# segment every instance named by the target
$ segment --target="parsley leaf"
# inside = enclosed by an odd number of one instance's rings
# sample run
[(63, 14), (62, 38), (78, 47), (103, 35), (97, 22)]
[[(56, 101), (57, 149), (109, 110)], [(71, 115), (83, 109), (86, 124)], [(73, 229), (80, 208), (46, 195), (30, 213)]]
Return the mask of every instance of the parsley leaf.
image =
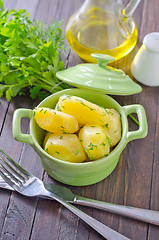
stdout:
[(37, 97), (41, 100), (50, 94), (69, 87), (70, 86), (57, 79), (56, 72), (63, 69), (64, 65), (61, 59), (62, 51), (66, 49), (64, 42), (64, 38), (62, 34), (61, 22), (52, 22), (52, 25), (44, 24), (39, 21), (32, 22), (29, 18), (29, 13), (26, 14), (26, 10), (12, 10), (4, 9), (2, 0), (0, 0), (0, 84), (0, 97), (5, 95), (8, 101), (9, 101), (18, 94), (21, 95), (27, 94), (29, 89), (31, 98), (35, 98)]

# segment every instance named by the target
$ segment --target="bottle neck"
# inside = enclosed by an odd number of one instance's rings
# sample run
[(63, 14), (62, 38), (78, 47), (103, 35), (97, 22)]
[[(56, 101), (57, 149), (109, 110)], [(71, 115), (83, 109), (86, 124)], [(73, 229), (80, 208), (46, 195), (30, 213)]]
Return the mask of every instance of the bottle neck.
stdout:
[(81, 7), (81, 11), (85, 11), (83, 10), (93, 8), (95, 7), (101, 9), (105, 11), (108, 11), (115, 12), (115, 9), (119, 7), (122, 8), (123, 8), (123, 5), (122, 0), (85, 0), (84, 4)]
[(91, 5), (89, 4), (102, 7), (106, 7), (104, 6), (109, 2), (113, 2), (110, 0), (87, 0), (85, 1), (87, 5), (88, 4)]

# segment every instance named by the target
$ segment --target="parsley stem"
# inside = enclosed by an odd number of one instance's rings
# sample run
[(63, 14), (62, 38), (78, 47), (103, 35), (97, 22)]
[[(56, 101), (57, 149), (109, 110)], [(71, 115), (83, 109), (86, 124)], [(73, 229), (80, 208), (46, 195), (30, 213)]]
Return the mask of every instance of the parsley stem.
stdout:
[(49, 81), (39, 76), (37, 77), (43, 82), (51, 86), (54, 86), (55, 85), (54, 82)]
[(128, 115), (139, 127), (139, 122), (130, 114)]

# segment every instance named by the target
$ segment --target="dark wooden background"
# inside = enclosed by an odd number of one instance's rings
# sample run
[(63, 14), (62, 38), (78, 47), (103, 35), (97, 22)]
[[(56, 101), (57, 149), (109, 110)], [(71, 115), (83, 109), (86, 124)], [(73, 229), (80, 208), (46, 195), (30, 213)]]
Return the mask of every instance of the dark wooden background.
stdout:
[[(126, 147), (122, 153), (118, 165), (111, 175), (101, 182), (91, 186), (81, 187), (70, 187), (74, 193), (91, 198), (118, 204), (140, 207), (148, 209), (159, 210), (159, 110), (159, 88), (146, 87), (142, 85), (143, 91), (139, 94), (131, 96), (112, 96), (122, 105), (137, 103), (142, 104), (146, 110), (148, 122), (149, 130), (148, 136), (144, 139), (132, 141)], [(98, 234), (66, 209), (54, 201), (23, 197), (16, 193), (0, 189), (0, 240), (12, 240), (16, 239), (21, 240), (93, 240), (105, 239)], [(33, 174), (46, 181), (53, 181), (44, 171), (37, 155), (29, 145), (18, 142), (12, 137), (12, 118), (14, 110), (21, 107), (32, 108), (38, 104), (27, 97), (17, 97), (8, 103), (5, 98), (0, 98), (0, 147), (25, 168)], [(30, 13), (30, 19), (39, 19), (46, 23), (50, 23), (53, 18), (55, 21), (64, 19), (63, 29), (65, 29), (66, 24), (70, 15), (85, 1), (81, 0), (5, 0), (5, 7), (17, 9), (24, 8)], [(159, 239), (159, 228), (155, 226), (118, 216), (103, 211), (82, 207), (78, 207), (103, 223), (134, 240), (155, 240)], [(130, 71), (130, 65), (139, 47), (141, 46), (143, 38), (146, 34), (155, 31), (159, 31), (159, 0), (142, 0), (133, 16), (136, 22), (139, 31), (138, 44), (130, 55), (115, 65), (123, 70), (132, 77)], [(71, 50), (65, 60), (65, 66), (68, 67), (82, 62)], [(28, 132), (28, 122), (25, 118), (22, 122), (22, 132)], [(130, 120), (130, 129), (135, 127), (134, 123)]]

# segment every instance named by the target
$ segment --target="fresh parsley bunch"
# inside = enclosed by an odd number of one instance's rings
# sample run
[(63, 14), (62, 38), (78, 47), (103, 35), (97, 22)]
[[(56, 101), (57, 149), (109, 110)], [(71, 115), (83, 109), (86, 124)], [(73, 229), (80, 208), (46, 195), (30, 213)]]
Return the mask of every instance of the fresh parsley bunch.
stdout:
[(21, 95), (27, 94), (29, 88), (29, 94), (33, 99), (38, 96), (41, 100), (50, 94), (68, 87), (69, 86), (56, 78), (56, 72), (63, 69), (64, 65), (61, 59), (62, 50), (65, 50), (64, 39), (60, 25), (60, 22), (56, 23), (52, 22), (51, 25), (44, 24), (38, 21), (32, 22), (29, 18), (25, 10), (13, 10), (3, 9), (2, 2), (1, 0), (0, 3), (1, 10), (0, 11), (0, 97), (6, 95), (7, 100), (9, 101), (18, 94)]

